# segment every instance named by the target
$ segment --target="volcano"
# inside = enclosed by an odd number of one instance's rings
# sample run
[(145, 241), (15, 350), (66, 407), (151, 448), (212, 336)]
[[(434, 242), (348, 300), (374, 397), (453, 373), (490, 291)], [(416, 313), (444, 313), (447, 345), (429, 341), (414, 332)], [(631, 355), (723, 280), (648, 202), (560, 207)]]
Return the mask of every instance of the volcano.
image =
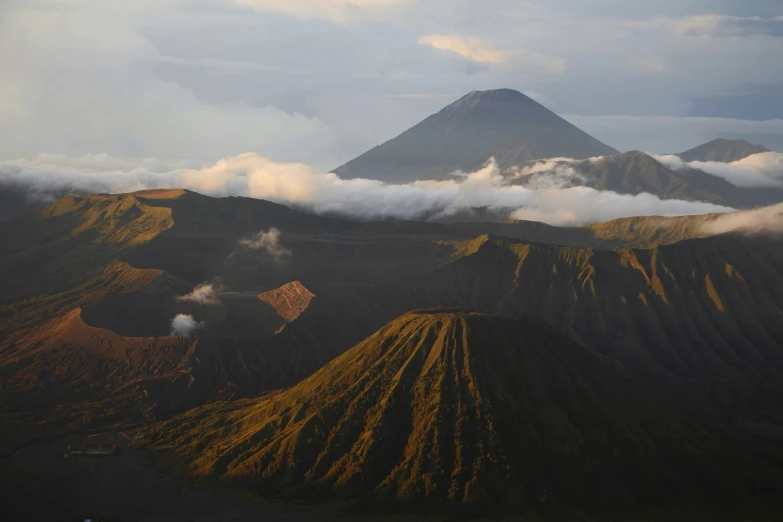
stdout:
[(320, 500), (364, 499), (373, 502), (478, 509), (483, 513), (510, 508), (517, 512), (550, 503), (588, 510), (670, 501), (687, 501), (707, 495), (740, 493), (749, 479), (758, 488), (778, 472), (745, 452), (744, 445), (732, 434), (700, 416), (685, 413), (658, 401), (620, 368), (540, 320), (449, 309), (408, 311), (295, 387), (255, 399), (209, 404), (156, 426), (141, 439), (147, 448), (169, 452), (168, 462), (177, 462), (174, 473), (235, 481), (270, 494)]
[(501, 168), (522, 164), (532, 160), (554, 157), (567, 157), (577, 159), (616, 154), (616, 150), (604, 144), (576, 127), (532, 99), (517, 91), (509, 89), (473, 91), (390, 141), (376, 147), (333, 171), (342, 178), (368, 178), (397, 183), (428, 179), (445, 179), (454, 171), (476, 171), (493, 156)]
[(709, 161), (729, 163), (743, 159), (754, 154), (769, 152), (767, 148), (762, 145), (757, 145), (741, 139), (733, 140), (719, 138), (677, 154), (683, 161), (690, 162), (696, 161), (707, 162)]

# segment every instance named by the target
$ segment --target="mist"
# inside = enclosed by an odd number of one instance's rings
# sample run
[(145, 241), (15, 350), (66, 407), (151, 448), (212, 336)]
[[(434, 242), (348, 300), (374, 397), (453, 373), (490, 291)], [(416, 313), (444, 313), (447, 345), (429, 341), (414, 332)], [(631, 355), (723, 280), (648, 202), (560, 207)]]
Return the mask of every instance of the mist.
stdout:
[[(42, 155), (30, 160), (0, 162), (0, 184), (13, 182), (44, 198), (55, 190), (70, 190), (88, 193), (116, 193), (155, 188), (185, 188), (211, 196), (246, 196), (304, 208), (315, 213), (337, 214), (362, 220), (381, 219), (417, 219), (448, 216), (475, 207), (493, 208), (509, 217), (540, 220), (553, 225), (579, 225), (616, 218), (643, 215), (674, 215), (730, 212), (733, 208), (701, 202), (661, 199), (651, 194), (625, 195), (580, 186), (579, 175), (570, 165), (576, 161), (565, 158), (556, 158), (503, 172), (491, 158), (483, 168), (471, 173), (456, 172), (452, 178), (444, 181), (419, 181), (396, 185), (370, 179), (342, 179), (333, 173), (324, 172), (302, 163), (280, 163), (252, 152), (222, 159), (211, 165), (191, 167), (185, 162), (166, 162), (152, 158), (137, 161), (103, 155), (93, 155), (71, 158), (59, 155)], [(527, 175), (524, 186), (518, 182)]]
[(751, 155), (740, 160), (729, 163), (717, 162), (703, 162), (699, 161), (685, 162), (675, 155), (652, 155), (659, 161), (668, 167), (677, 170), (688, 168), (698, 169), (726, 180), (738, 187), (768, 187), (783, 188), (783, 153), (775, 152), (766, 152)]
[(176, 297), (176, 301), (186, 302), (190, 302), (207, 306), (214, 306), (220, 304), (219, 288), (212, 284), (208, 283), (204, 283), (197, 286), (191, 293), (181, 296)]
[(266, 231), (261, 231), (248, 238), (239, 239), (239, 244), (244, 246), (252, 250), (263, 250), (276, 261), (278, 261), (285, 257), (292, 255), (292, 251), (284, 247), (280, 242), (281, 231), (273, 227)]
[(546, 182), (540, 181), (523, 186), (513, 182), (521, 176), (538, 173), (551, 167), (546, 162), (510, 172), (502, 172), (493, 158), (482, 168), (469, 173), (456, 172), (452, 179), (441, 181), (424, 180), (396, 185), (363, 178), (343, 180), (333, 173), (320, 172), (304, 164), (280, 164), (254, 154), (243, 154), (235, 157), (223, 159), (211, 167), (185, 172), (176, 177), (177, 185), (213, 195), (244, 195), (307, 208), (317, 213), (334, 213), (362, 219), (419, 219), (425, 216), (443, 217), (474, 207), (505, 209), (509, 217), (525, 216), (554, 225), (578, 225), (602, 220), (640, 215), (672, 215), (729, 212), (733, 208), (706, 203), (661, 199), (649, 193), (635, 196), (604, 192), (582, 186), (570, 186), (578, 175), (568, 164), (575, 160), (560, 158), (552, 160), (559, 167), (550, 173)]
[(204, 327), (206, 323), (196, 321), (192, 315), (182, 314), (178, 314), (171, 320), (171, 331), (170, 336), (174, 336), (191, 337), (199, 329)]
[(783, 235), (783, 203), (777, 205), (751, 210), (741, 211), (721, 216), (703, 225), (703, 232), (709, 235), (714, 235), (728, 233), (742, 233), (748, 235)]

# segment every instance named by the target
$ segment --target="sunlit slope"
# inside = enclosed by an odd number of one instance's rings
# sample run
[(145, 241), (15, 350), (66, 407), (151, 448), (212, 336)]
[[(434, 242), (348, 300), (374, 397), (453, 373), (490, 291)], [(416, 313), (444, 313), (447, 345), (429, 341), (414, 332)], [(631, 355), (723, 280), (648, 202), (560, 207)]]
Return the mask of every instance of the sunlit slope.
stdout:
[[(692, 240), (708, 217), (632, 218), (586, 228), (554, 228), (536, 222), (445, 224), (402, 222), (358, 223), (307, 215), (269, 202), (238, 198), (215, 199), (180, 190), (63, 199), (39, 213), (1, 226), (0, 347), (5, 355), (23, 359), (44, 326), (79, 307), (85, 325), (136, 339), (168, 336), (173, 315), (185, 313), (206, 324), (200, 329), (199, 355), (185, 375), (198, 381), (184, 401), (178, 391), (185, 378), (172, 379), (170, 373), (156, 381), (155, 404), (170, 412), (227, 388), (231, 396), (242, 396), (295, 383), (402, 313), (421, 307), (455, 306), (541, 317), (591, 347), (624, 363), (628, 369), (668, 394), (693, 393), (722, 407), (741, 411), (769, 408), (771, 397), (779, 397), (783, 338), (780, 241), (730, 236)], [(281, 244), (293, 254), (277, 261), (262, 250), (243, 250), (238, 239), (272, 227), (282, 227)], [(27, 406), (26, 391), (49, 389), (49, 394), (66, 400), (66, 378), (56, 384), (44, 380), (20, 382), (11, 394), (19, 410)], [(224, 292), (217, 306), (177, 300), (206, 282), (222, 282)], [(16, 378), (17, 366), (1, 366), (6, 383)], [(47, 365), (50, 352), (36, 352), (34, 364)], [(624, 248), (629, 244), (646, 246), (676, 242), (648, 250)], [(519, 239), (480, 235), (485, 230)], [(304, 290), (288, 283), (299, 280)], [(60, 347), (71, 342), (61, 337)]]
[(705, 226), (716, 219), (722, 214), (705, 214), (702, 215), (664, 217), (660, 216), (652, 216), (623, 218), (587, 226), (586, 229), (591, 231), (597, 240), (614, 241), (617, 247), (625, 247), (648, 248), (675, 243), (685, 240), (710, 236)]
[[(754, 402), (756, 408), (769, 409), (771, 397), (780, 397), (783, 372), (783, 250), (779, 241), (753, 240), (728, 236), (686, 241), (656, 248), (607, 251), (526, 243), (490, 236), (455, 247), (457, 258), (447, 266), (409, 281), (346, 293), (320, 294), (298, 321), (298, 328), (331, 329), (339, 333), (339, 317), (350, 317), (351, 335), (367, 334), (406, 310), (434, 306), (459, 307), (539, 317), (598, 351), (624, 363), (635, 375), (657, 386), (662, 393), (686, 398), (691, 392), (723, 408), (745, 408)], [(346, 343), (357, 342), (361, 337), (346, 338)]]
[(775, 470), (746, 451), (742, 442), (712, 423), (661, 404), (621, 371), (551, 327), (537, 320), (453, 311), (426, 310), (408, 313), (393, 321), (295, 387), (260, 399), (206, 405), (153, 428), (143, 440), (149, 448), (176, 453), (176, 473), (236, 480), (270, 494), (318, 499), (366, 498), (378, 502), (416, 502), (437, 506), (480, 507), (485, 514), (508, 509), (523, 510), (554, 503), (591, 510), (709, 498), (715, 495), (743, 493), (751, 482), (761, 489), (777, 476)]

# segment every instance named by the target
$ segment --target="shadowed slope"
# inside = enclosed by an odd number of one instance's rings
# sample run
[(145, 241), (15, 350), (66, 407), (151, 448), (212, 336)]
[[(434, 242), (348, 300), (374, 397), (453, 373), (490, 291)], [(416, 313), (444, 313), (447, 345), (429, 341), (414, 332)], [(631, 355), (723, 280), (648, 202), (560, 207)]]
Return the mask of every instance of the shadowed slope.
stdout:
[(507, 509), (521, 510), (558, 502), (575, 508), (606, 510), (651, 503), (677, 502), (745, 491), (746, 484), (768, 485), (777, 472), (744, 451), (733, 436), (709, 422), (677, 412), (652, 399), (621, 372), (544, 323), (530, 319), (451, 311), (414, 311), (395, 320), (292, 389), (258, 399), (204, 406), (157, 426), (142, 440), (152, 448), (180, 455), (179, 473), (235, 479), (250, 479), (268, 493), (320, 499), (373, 498), (377, 501), (422, 502), (435, 506), (481, 507), (484, 514)]
[(733, 140), (719, 138), (677, 154), (684, 162), (701, 161), (703, 162), (712, 161), (728, 163), (740, 160), (757, 153), (769, 152), (769, 149), (761, 145), (756, 145), (744, 140), (739, 139)]
[[(172, 357), (171, 366), (187, 359), (187, 372), (150, 372), (145, 376), (157, 419), (216, 396), (241, 397), (294, 384), (401, 313), (426, 306), (455, 306), (541, 317), (593, 348), (616, 359), (667, 394), (691, 389), (712, 402), (744, 413), (753, 398), (754, 408), (769, 404), (783, 378), (781, 259), (780, 242), (728, 236), (691, 241), (647, 251), (608, 252), (597, 248), (653, 245), (682, 240), (697, 234), (702, 217), (672, 218), (674, 226), (659, 227), (662, 218), (636, 218), (588, 228), (559, 228), (531, 222), (442, 224), (406, 222), (357, 223), (303, 214), (269, 202), (236, 198), (214, 199), (182, 190), (124, 195), (66, 198), (37, 214), (0, 226), (0, 271), (0, 374), (3, 384), (14, 382), (14, 390), (0, 390), (0, 407), (12, 406), (8, 414), (23, 414), (41, 392), (65, 402), (71, 397), (68, 377), (57, 381), (17, 379), (23, 369), (11, 357), (48, 368), (60, 356), (47, 350), (25, 358), (51, 322), (80, 307), (86, 325), (132, 338), (168, 336), (173, 315), (188, 314), (207, 325), (198, 330), (198, 347), (188, 358)], [(243, 250), (237, 240), (272, 226), (285, 226), (279, 241), (294, 254), (279, 262), (262, 250)], [(125, 367), (94, 382), (116, 406), (132, 396), (124, 385)], [(217, 305), (178, 300), (204, 282), (215, 283)], [(272, 305), (256, 297), (272, 289), (271, 301), (293, 319), (284, 328)], [(304, 306), (307, 292), (279, 285), (296, 280), (317, 296)], [(66, 336), (48, 337), (47, 343), (82, 350)], [(33, 422), (53, 419), (49, 411), (37, 410)], [(550, 246), (529, 241), (589, 246), (597, 249)], [(74, 382), (82, 378), (78, 365), (70, 365)], [(129, 407), (131, 418), (150, 409)], [(485, 232), (517, 237), (510, 241)]]
[[(733, 197), (729, 197), (693, 182), (680, 173), (668, 168), (646, 153), (638, 151), (632, 151), (594, 161), (581, 163), (581, 171), (588, 181), (588, 185), (602, 191), (607, 190), (627, 194), (651, 193), (663, 199), (673, 199), (706, 201), (721, 205), (731, 205)], [(731, 185), (724, 181), (725, 188), (732, 189)]]
[(292, 326), (339, 330), (340, 317), (351, 317), (350, 324), (359, 331), (336, 333), (348, 336), (345, 344), (354, 343), (377, 328), (404, 311), (422, 307), (451, 306), (539, 317), (599, 352), (623, 362), (632, 372), (664, 393), (683, 399), (690, 397), (742, 416), (761, 410), (779, 417), (778, 401), (783, 400), (783, 290), (783, 242), (727, 236), (687, 241), (647, 250), (606, 251), (527, 243), (489, 236), (454, 246), (457, 258), (447, 266), (409, 281), (338, 294), (322, 293)]
[(502, 169), (540, 158), (559, 157), (585, 158), (613, 154), (617, 151), (595, 139), (520, 92), (509, 89), (472, 92), (389, 141), (376, 147), (333, 171), (343, 178), (368, 178), (397, 183), (428, 179), (446, 179), (451, 172), (458, 170), (469, 172), (479, 168), (493, 156)]
[[(535, 186), (548, 186), (554, 177), (556, 183), (571, 186), (583, 185), (602, 191), (610, 191), (629, 195), (652, 194), (661, 199), (671, 199), (706, 202), (727, 207), (746, 208), (775, 204), (783, 200), (783, 191), (769, 188), (738, 187), (721, 177), (693, 168), (672, 169), (648, 154), (640, 151), (631, 151), (609, 157), (595, 158), (578, 162), (560, 162), (556, 171), (542, 170), (535, 173), (536, 163), (527, 164), (526, 168), (532, 168), (534, 172), (521, 171), (512, 178), (512, 183)], [(557, 159), (543, 161), (558, 163)]]

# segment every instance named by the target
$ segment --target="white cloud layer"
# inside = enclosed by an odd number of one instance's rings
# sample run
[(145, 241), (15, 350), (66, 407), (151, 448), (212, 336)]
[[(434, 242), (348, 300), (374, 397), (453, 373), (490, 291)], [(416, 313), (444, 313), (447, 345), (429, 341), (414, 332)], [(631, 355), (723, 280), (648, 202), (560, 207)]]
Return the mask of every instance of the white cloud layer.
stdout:
[[(156, 47), (138, 28), (146, 21), (133, 8), (77, 1), (65, 7), (43, 3), (0, 10), (0, 142), (0, 158), (37, 154), (44, 151), (75, 155), (101, 150), (116, 156), (186, 157), (212, 161), (224, 155), (262, 149), (264, 153), (281, 160), (326, 160), (334, 142), (333, 130), (321, 120), (295, 113), (289, 114), (273, 106), (254, 106), (240, 102), (205, 103), (192, 89), (159, 78), (154, 71), (155, 59), (160, 57)], [(160, 9), (161, 16), (167, 14), (165, 2)]]
[(749, 235), (783, 235), (783, 204), (776, 205), (747, 211), (741, 211), (721, 216), (703, 225), (703, 231), (707, 234), (712, 235), (726, 233), (743, 233)]
[(783, 188), (783, 153), (775, 152), (766, 152), (752, 155), (737, 161), (728, 163), (718, 162), (703, 162), (699, 161), (683, 162), (677, 155), (654, 155), (657, 160), (671, 168), (680, 169), (687, 167), (696, 168), (725, 179), (736, 186), (741, 187), (770, 187)]
[[(275, 162), (252, 152), (220, 160), (214, 165), (198, 169), (172, 168), (166, 171), (165, 166), (149, 159), (147, 168), (127, 165), (121, 170), (116, 170), (124, 162), (104, 156), (105, 162), (113, 168), (111, 175), (102, 174), (95, 164), (96, 156), (45, 163), (40, 160), (0, 163), (0, 181), (44, 190), (48, 183), (61, 187), (72, 185), (87, 189), (91, 186), (101, 192), (123, 192), (129, 189), (181, 187), (214, 196), (248, 196), (307, 208), (317, 213), (337, 213), (362, 219), (414, 219), (437, 214), (449, 215), (474, 207), (489, 207), (513, 210), (516, 218), (538, 220), (557, 225), (572, 225), (638, 215), (671, 215), (725, 212), (732, 209), (706, 203), (659, 199), (649, 194), (634, 196), (597, 191), (586, 187), (571, 187), (569, 159), (559, 159), (530, 166), (517, 172), (533, 173), (557, 165), (551, 175), (527, 186), (513, 185), (514, 179), (503, 174), (493, 160), (476, 172), (459, 175), (447, 181), (419, 181), (402, 185), (393, 185), (370, 179), (341, 179), (333, 173), (327, 173), (303, 164)], [(263, 244), (274, 238), (273, 234), (257, 238)], [(78, 167), (80, 160), (88, 164), (83, 169)]]

